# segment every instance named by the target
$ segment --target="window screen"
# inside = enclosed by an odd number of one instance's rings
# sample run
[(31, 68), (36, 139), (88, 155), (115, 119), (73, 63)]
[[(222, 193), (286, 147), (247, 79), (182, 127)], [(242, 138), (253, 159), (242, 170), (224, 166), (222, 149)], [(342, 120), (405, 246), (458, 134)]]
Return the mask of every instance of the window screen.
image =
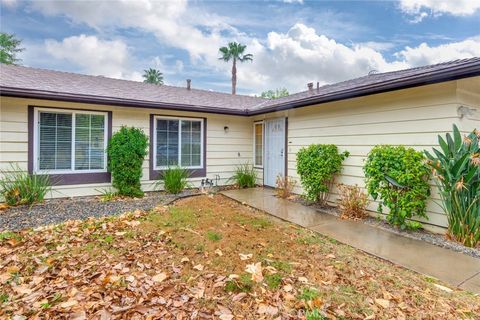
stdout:
[(40, 112), (39, 117), (39, 170), (67, 170), (71, 169), (72, 161), (72, 114)]
[(197, 167), (201, 166), (202, 148), (202, 120), (161, 119), (156, 119), (156, 167), (166, 167), (179, 165), (183, 167)]
[(255, 126), (255, 143), (254, 147), (255, 151), (255, 156), (254, 163), (255, 161), (255, 166), (262, 166), (263, 164), (263, 123), (257, 123), (253, 126)]
[(102, 114), (90, 114), (81, 112), (60, 112), (40, 111), (38, 125), (38, 170), (51, 171), (61, 170), (64, 171), (74, 171), (101, 170), (105, 169), (105, 151), (106, 147), (105, 134), (106, 116)]
[(104, 169), (104, 147), (105, 143), (104, 139), (105, 133), (105, 118), (103, 115), (85, 114), (76, 114), (75, 123), (75, 170), (85, 170)]

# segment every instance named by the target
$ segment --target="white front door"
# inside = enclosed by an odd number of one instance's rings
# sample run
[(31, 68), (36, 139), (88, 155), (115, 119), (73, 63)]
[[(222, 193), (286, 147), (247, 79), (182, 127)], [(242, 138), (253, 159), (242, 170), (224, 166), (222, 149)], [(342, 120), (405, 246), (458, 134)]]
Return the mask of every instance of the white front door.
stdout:
[(285, 128), (286, 118), (278, 118), (265, 121), (265, 155), (264, 178), (264, 184), (275, 188), (277, 176), (284, 176), (285, 172)]

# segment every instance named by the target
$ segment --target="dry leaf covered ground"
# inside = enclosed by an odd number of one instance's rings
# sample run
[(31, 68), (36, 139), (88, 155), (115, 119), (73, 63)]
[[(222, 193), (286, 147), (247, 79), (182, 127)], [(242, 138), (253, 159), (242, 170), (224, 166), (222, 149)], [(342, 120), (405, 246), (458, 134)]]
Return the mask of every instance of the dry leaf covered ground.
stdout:
[(27, 230), (16, 233), (0, 233), (0, 318), (83, 319), (167, 319), (217, 318), (221, 319), (304, 318), (307, 314), (309, 319), (474, 319), (480, 316), (480, 298), (463, 291), (455, 290), (451, 292), (433, 280), (375, 258), (299, 227), (273, 220), (263, 214), (219, 195), (193, 197), (181, 200), (169, 207), (161, 207), (149, 212), (136, 212), (120, 216), (71, 222), (34, 231)]

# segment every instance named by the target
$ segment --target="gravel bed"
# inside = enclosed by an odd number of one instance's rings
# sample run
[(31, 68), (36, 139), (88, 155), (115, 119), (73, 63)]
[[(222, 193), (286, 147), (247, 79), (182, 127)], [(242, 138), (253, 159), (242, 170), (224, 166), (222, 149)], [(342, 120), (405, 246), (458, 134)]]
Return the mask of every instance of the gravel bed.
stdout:
[[(458, 252), (463, 253), (476, 258), (480, 258), (480, 247), (472, 248), (466, 247), (459, 243), (446, 238), (445, 235), (433, 233), (426, 230), (401, 230), (398, 228), (389, 224), (384, 220), (369, 216), (362, 220), (358, 220), (359, 223), (363, 223), (380, 228), (380, 229), (413, 239), (422, 240), (431, 244)], [(337, 207), (329, 206), (322, 206), (317, 204), (313, 204), (300, 197), (291, 199), (293, 201), (308, 206), (312, 207), (319, 211), (334, 215), (338, 217), (341, 215)]]
[(85, 219), (89, 217), (100, 217), (110, 215), (117, 215), (129, 211), (133, 211), (137, 209), (144, 210), (148, 210), (153, 208), (158, 205), (167, 204), (178, 198), (198, 194), (198, 190), (192, 189), (183, 192), (177, 195), (173, 195), (162, 192), (147, 192), (143, 198), (116, 199), (108, 202), (102, 202), (100, 197), (91, 196), (87, 197), (65, 198), (53, 199), (47, 200), (43, 203), (31, 206), (21, 206), (13, 207), (0, 211), (0, 231), (9, 230), (17, 230), (59, 223), (69, 220)]

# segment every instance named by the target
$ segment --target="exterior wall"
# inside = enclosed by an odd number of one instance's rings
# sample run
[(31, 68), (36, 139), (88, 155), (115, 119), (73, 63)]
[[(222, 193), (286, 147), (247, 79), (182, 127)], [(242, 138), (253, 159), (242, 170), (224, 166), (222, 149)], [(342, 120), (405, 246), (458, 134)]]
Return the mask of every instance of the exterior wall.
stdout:
[[(203, 117), (207, 119), (207, 148), (206, 152), (207, 162), (207, 178), (215, 179), (217, 173), (220, 177), (219, 184), (226, 184), (237, 165), (248, 161), (252, 162), (253, 152), (253, 132), (251, 120), (246, 117), (219, 115), (203, 113), (181, 112), (165, 110), (108, 106), (16, 98), (0, 97), (0, 169), (8, 169), (11, 161), (19, 164), (21, 168), (27, 170), (28, 158), (28, 130), (27, 109), (29, 105), (37, 106), (96, 110), (103, 111), (112, 111), (112, 122), (113, 132), (117, 131), (122, 125), (133, 126), (140, 128), (149, 136), (150, 114), (192, 117)], [(52, 197), (67, 197), (99, 194), (101, 189), (109, 189), (110, 183), (60, 186), (53, 187)], [(153, 182), (149, 180), (149, 155), (144, 162), (143, 169), (142, 186), (144, 190), (152, 190)], [(199, 186), (202, 177), (191, 179), (192, 184)], [(225, 125), (229, 127), (228, 134), (224, 130)]]
[[(155, 109), (131, 108), (4, 97), (0, 97), (0, 169), (8, 169), (10, 162), (17, 162), (23, 169), (27, 170), (28, 152), (28, 134), (27, 109), (29, 105), (38, 106), (112, 111), (114, 133), (123, 125), (139, 127), (148, 135), (150, 123), (150, 114), (192, 117), (205, 117), (207, 121), (207, 177), (214, 179), (217, 174), (221, 177), (219, 184), (227, 184), (236, 166), (240, 164), (253, 161), (253, 122), (259, 120), (278, 117), (288, 117), (288, 175), (298, 180), (296, 169), (296, 154), (300, 148), (315, 143), (330, 143), (350, 152), (350, 157), (345, 160), (342, 173), (337, 177), (336, 183), (355, 184), (364, 186), (363, 166), (365, 157), (374, 145), (380, 144), (407, 145), (419, 150), (428, 150), (437, 145), (437, 135), (451, 131), (452, 124), (456, 123), (462, 132), (466, 133), (476, 128), (480, 128), (480, 77), (471, 78), (340, 101), (251, 117), (231, 116), (202, 113), (182, 112)], [(109, 183), (83, 185), (55, 186), (51, 197), (81, 196), (99, 194), (101, 189), (106, 189), (110, 187)], [(435, 231), (439, 231), (438, 227), (446, 227), (447, 219), (438, 204), (439, 196), (432, 180), (432, 196), (428, 203), (429, 220), (425, 226)], [(143, 168), (142, 187), (146, 190), (152, 190), (153, 182), (149, 180), (149, 159), (147, 155)], [(256, 168), (258, 184), (263, 184), (263, 169)], [(330, 199), (333, 204), (338, 197), (338, 191), (334, 187)], [(378, 204), (372, 201), (369, 207), (373, 216)], [(191, 183), (198, 186), (202, 178), (194, 178)], [(466, 115), (462, 116), (459, 110), (463, 107), (467, 107)], [(295, 193), (303, 193), (299, 181)], [(223, 132), (225, 125), (229, 127), (228, 133)]]
[[(300, 148), (313, 144), (336, 144), (341, 151), (348, 150), (351, 154), (344, 162), (343, 169), (335, 182), (344, 184), (364, 186), (363, 164), (366, 156), (373, 146), (380, 144), (405, 145), (420, 150), (430, 149), (438, 144), (436, 135), (450, 132), (454, 122), (465, 132), (480, 128), (478, 113), (473, 116), (459, 118), (458, 109), (462, 104), (480, 109), (479, 89), (480, 77), (467, 79), (408, 89), (296, 109), (254, 117), (254, 120), (288, 116), (288, 175), (298, 180), (295, 193), (303, 193), (296, 170), (296, 154)], [(440, 231), (437, 227), (447, 227), (447, 218), (437, 203), (439, 198), (435, 184), (432, 180), (432, 196), (427, 205), (429, 220), (425, 226), (434, 231)], [(329, 200), (334, 203), (338, 197), (338, 189), (334, 187)], [(378, 203), (372, 201), (368, 207), (375, 216)], [(465, 95), (460, 99), (459, 91)]]

